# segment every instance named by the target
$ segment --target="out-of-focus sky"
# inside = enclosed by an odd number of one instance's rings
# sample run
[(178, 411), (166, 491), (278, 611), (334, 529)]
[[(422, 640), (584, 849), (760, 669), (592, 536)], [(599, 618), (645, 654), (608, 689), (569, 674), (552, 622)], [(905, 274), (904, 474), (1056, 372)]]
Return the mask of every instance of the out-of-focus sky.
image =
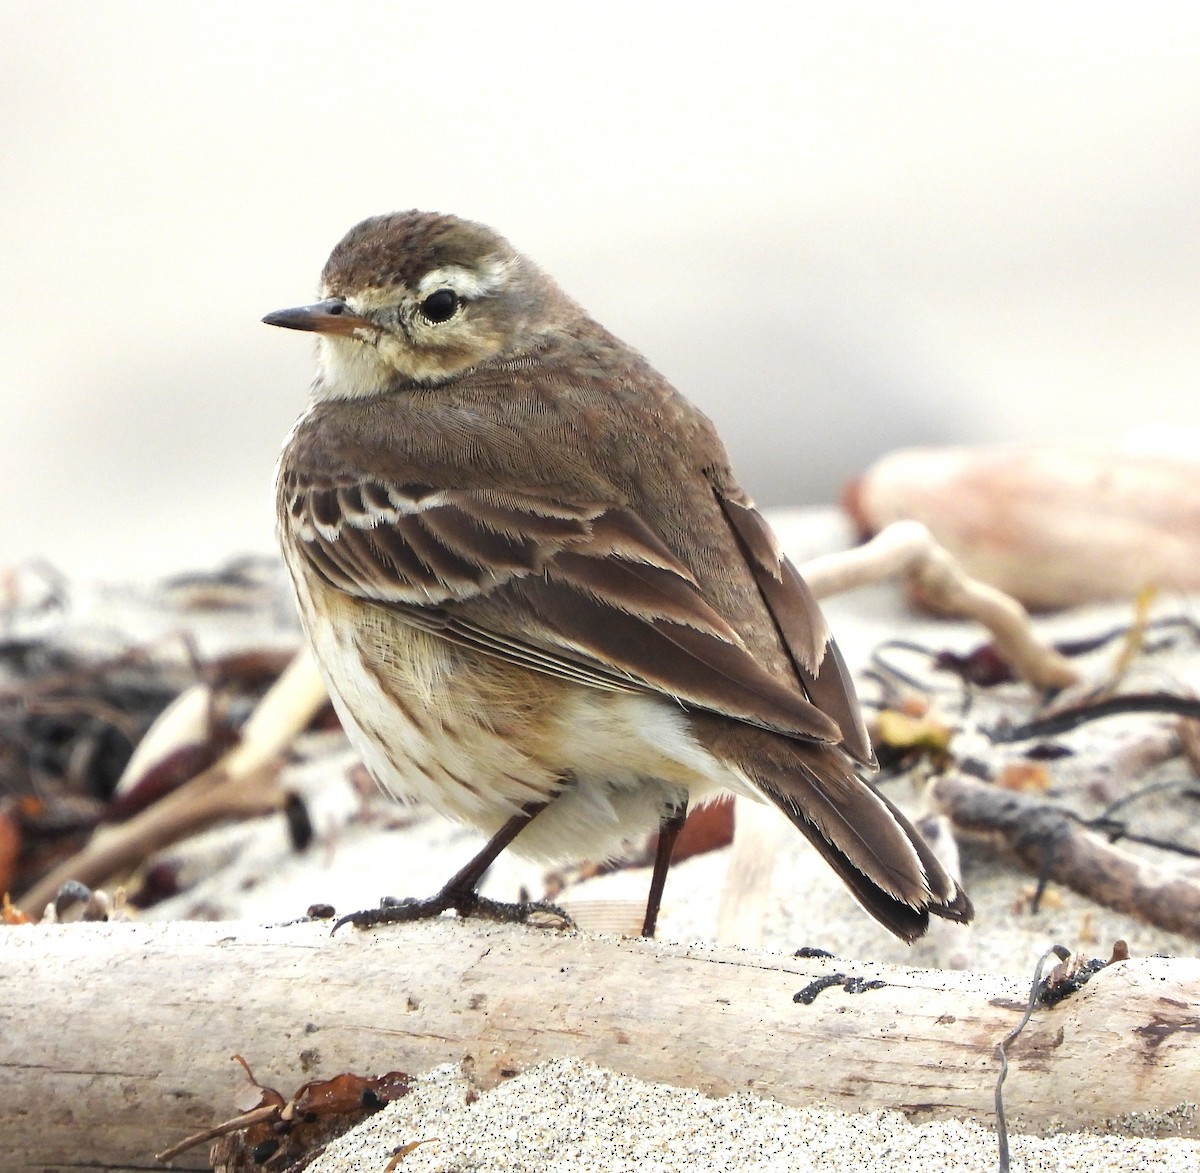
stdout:
[(137, 3), (6, 0), (0, 7), (0, 345), (0, 568), (42, 554), (72, 574), (105, 579), (212, 565), (230, 553), (271, 549), (270, 479), (278, 447), (305, 397), (312, 354), (304, 337), (259, 325), (262, 313), (309, 300), (327, 251), (364, 215), (414, 206), (458, 213), (496, 226), (614, 331), (639, 348), (722, 427), (742, 480), (764, 505), (826, 501), (874, 456), (899, 444), (1106, 435), (1153, 424), (1177, 435), (1200, 420), (1200, 7), (1176, 3), (707, 3), (279, 2)]

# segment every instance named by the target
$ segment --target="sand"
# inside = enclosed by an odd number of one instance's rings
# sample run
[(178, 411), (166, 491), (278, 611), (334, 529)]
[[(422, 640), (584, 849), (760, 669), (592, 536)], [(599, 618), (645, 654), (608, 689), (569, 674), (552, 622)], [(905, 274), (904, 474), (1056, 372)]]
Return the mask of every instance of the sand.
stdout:
[[(945, 1121), (911, 1124), (898, 1112), (843, 1113), (819, 1108), (791, 1109), (745, 1094), (712, 1100), (694, 1091), (649, 1084), (577, 1061), (554, 1061), (527, 1071), (469, 1103), (468, 1083), (455, 1067), (427, 1072), (413, 1092), (332, 1145), (310, 1168), (310, 1173), (378, 1173), (398, 1147), (421, 1141), (399, 1164), (402, 1173), (536, 1173), (733, 1171), (812, 1173), (859, 1170), (869, 1173), (981, 1173), (998, 1168), (995, 1132), (971, 1122)], [(1040, 1173), (1079, 1171), (1188, 1173), (1200, 1169), (1200, 1141), (1137, 1139), (1108, 1135), (1063, 1134), (1044, 1138), (1011, 1137), (1012, 1169)]]

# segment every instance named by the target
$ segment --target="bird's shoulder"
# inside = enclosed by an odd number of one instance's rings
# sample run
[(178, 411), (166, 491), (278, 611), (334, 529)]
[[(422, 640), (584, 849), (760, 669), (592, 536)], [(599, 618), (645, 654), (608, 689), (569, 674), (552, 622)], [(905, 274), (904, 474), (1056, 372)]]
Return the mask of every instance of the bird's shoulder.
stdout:
[(691, 480), (713, 469), (719, 478), (728, 478), (728, 458), (711, 422), (637, 352), (591, 321), (589, 328), (553, 332), (526, 350), (489, 361), (441, 383), (423, 384), (399, 381), (388, 391), (367, 397), (316, 396), (286, 443), (283, 466), (295, 476), (314, 478), (361, 476), (450, 488), (521, 488), (549, 493), (564, 491), (613, 504), (629, 505), (660, 492), (663, 481)]

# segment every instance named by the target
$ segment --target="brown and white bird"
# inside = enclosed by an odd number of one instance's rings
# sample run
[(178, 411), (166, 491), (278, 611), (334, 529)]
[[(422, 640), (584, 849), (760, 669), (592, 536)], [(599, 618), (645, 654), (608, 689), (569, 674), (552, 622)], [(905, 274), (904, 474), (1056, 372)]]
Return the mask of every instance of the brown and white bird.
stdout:
[(902, 814), (855, 772), (875, 764), (851, 682), (816, 602), (730, 470), (727, 454), (711, 423), (640, 356), (594, 321), (543, 272), (487, 227), (446, 215), (409, 211), (365, 220), (339, 242), (323, 270), (320, 302), (267, 315), (266, 323), (318, 333), (317, 372), (310, 403), (286, 441), (276, 476), (279, 535), (305, 629), (347, 734), (380, 784), (492, 835), (490, 843), (433, 898), (348, 918), (360, 924), (478, 908), (475, 886), (505, 846), (545, 861), (607, 857), (655, 826), (661, 833), (643, 932), (652, 935), (672, 847), (688, 805), (729, 789), (774, 802), (827, 859), (869, 913), (905, 940), (925, 932), (930, 914), (966, 921), (971, 904)]

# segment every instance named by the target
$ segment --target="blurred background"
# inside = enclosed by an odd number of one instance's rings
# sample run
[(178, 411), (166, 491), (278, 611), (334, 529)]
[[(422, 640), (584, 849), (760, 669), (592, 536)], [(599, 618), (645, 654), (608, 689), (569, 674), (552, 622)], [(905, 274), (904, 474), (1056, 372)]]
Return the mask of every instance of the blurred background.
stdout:
[(362, 216), (412, 206), (458, 213), (496, 226), (614, 331), (638, 347), (720, 425), (744, 483), (764, 506), (828, 501), (877, 454), (906, 444), (1120, 435), (1136, 428), (1184, 445), (1200, 420), (1200, 7), (1175, 3), (791, 3), (499, 3), (95, 3), (7, 0), (0, 6), (2, 403), (0, 410), (0, 568), (42, 555), (72, 575), (104, 580), (212, 566), (231, 554), (272, 549), (271, 472), (281, 441), (306, 398), (312, 352), (306, 338), (260, 325), (262, 313), (309, 300), (328, 250)]

